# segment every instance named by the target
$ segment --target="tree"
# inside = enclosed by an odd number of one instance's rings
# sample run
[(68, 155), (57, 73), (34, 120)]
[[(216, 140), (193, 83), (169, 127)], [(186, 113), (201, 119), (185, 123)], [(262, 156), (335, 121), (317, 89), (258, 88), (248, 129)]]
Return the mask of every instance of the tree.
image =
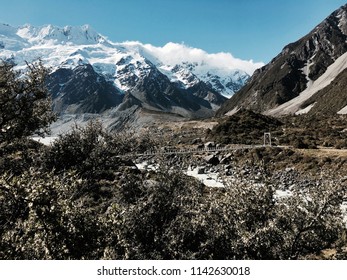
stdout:
[(51, 108), (51, 103), (48, 97), (48, 91), (45, 85), (45, 81), (48, 71), (43, 65), (41, 61), (34, 63), (27, 63), (27, 68), (25, 72), (17, 71), (13, 63), (3, 60), (0, 64), (0, 143), (15, 139), (26, 137), (35, 133), (41, 135), (48, 131), (49, 124), (55, 120), (55, 116)]

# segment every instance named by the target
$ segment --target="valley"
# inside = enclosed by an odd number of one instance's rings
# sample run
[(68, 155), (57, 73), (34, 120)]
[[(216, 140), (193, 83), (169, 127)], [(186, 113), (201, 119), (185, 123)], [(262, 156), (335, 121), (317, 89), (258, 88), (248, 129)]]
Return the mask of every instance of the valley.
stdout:
[(230, 53), (210, 53), (184, 44), (170, 43), (160, 47), (135, 41), (112, 42), (88, 25), (59, 27), (52, 25), (36, 27), (28, 24), (16, 27), (0, 23), (0, 259), (107, 259), (112, 260), (171, 259), (258, 260), (347, 259), (347, 93), (346, 89), (347, 45), (347, 4), (330, 15), (305, 36), (287, 45), (267, 64), (234, 58)]

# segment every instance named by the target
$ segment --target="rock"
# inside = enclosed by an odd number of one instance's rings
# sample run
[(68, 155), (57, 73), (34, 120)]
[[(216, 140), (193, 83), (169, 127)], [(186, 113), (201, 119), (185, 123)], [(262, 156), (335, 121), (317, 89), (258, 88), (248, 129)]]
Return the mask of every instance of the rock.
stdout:
[(143, 182), (145, 186), (150, 187), (155, 187), (159, 185), (160, 183), (158, 181), (150, 179), (146, 179), (148, 180), (144, 180), (144, 182)]
[(226, 169), (225, 172), (226, 177), (227, 176), (231, 176), (233, 173), (230, 169)]
[(209, 163), (207, 164), (218, 165), (219, 163), (219, 161), (218, 157), (217, 157), (214, 155), (210, 155), (205, 157), (204, 158), (205, 162)]
[(213, 167), (211, 167), (210, 170), (211, 173), (213, 173), (217, 172), (217, 169)]
[(215, 148), (215, 143), (213, 142), (208, 142), (204, 144), (205, 148), (209, 149), (214, 148)]
[(248, 170), (242, 169), (244, 170), (241, 170), (240, 174), (243, 176), (249, 175), (250, 174), (249, 170)]
[(195, 149), (204, 149), (205, 148), (203, 144), (199, 144), (193, 147)]
[(225, 166), (225, 169), (230, 170), (228, 169), (232, 169), (232, 165), (229, 164)]
[(232, 155), (233, 154), (229, 153), (223, 157), (220, 162), (222, 164), (229, 164), (231, 162), (232, 158)]
[(202, 143), (202, 142), (201, 138), (194, 138), (196, 139), (192, 140), (191, 144), (194, 145)]
[(221, 164), (226, 164), (230, 163), (230, 159), (225, 157), (223, 157), (220, 161)]
[(198, 167), (197, 172), (197, 174), (205, 174), (205, 168), (203, 167)]
[(135, 174), (141, 174), (141, 171), (136, 167), (138, 166), (133, 165), (135, 166), (127, 166), (125, 167), (125, 171), (126, 173)]

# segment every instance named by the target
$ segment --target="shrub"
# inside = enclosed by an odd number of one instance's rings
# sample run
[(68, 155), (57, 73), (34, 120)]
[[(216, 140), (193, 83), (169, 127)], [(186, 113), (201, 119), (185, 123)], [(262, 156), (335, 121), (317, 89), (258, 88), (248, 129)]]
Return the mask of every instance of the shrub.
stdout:
[(100, 221), (100, 216), (93, 209), (83, 207), (82, 201), (73, 199), (82, 182), (77, 176), (72, 174), (56, 175), (48, 173), (43, 173), (31, 169), (20, 176), (15, 177), (4, 174), (0, 178), (0, 211), (1, 215), (0, 240), (0, 259), (99, 259), (103, 254), (105, 229)]
[(111, 136), (104, 131), (100, 122), (90, 122), (84, 127), (75, 127), (69, 132), (59, 137), (46, 151), (43, 157), (43, 164), (47, 170), (63, 171), (66, 170), (75, 170), (85, 178), (100, 180), (101, 179), (114, 179), (115, 173), (121, 166), (128, 165), (133, 165), (131, 161), (122, 160), (119, 156), (122, 149), (126, 149), (126, 147), (118, 146), (115, 140), (117, 138)]
[(221, 189), (210, 189), (199, 184), (195, 181), (189, 180), (179, 173), (162, 170), (157, 173), (156, 181), (144, 181), (134, 188), (142, 191), (140, 195), (127, 206), (123, 218), (124, 224), (121, 233), (121, 240), (127, 240), (125, 248), (127, 258), (134, 259), (292, 259), (305, 258), (311, 254), (315, 254), (326, 248), (336, 247), (344, 230), (340, 206), (346, 191), (345, 187), (342, 183), (330, 180), (306, 183), (306, 187), (293, 189), (291, 195), (286, 197), (278, 197), (275, 190), (279, 188), (276, 184), (254, 185), (247, 180), (232, 183), (229, 187)]

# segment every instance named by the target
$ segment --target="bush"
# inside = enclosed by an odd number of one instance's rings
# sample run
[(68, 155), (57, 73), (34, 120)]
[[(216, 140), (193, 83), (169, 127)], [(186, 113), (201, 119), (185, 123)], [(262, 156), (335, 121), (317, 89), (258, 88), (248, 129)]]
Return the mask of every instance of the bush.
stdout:
[(15, 139), (10, 143), (4, 143), (0, 144), (0, 174), (5, 172), (9, 172), (12, 174), (19, 175), (26, 171), (31, 167), (38, 164), (38, 158), (37, 156), (40, 149), (41, 144), (35, 141), (25, 138), (20, 139)]
[(164, 170), (158, 172), (156, 181), (144, 181), (134, 188), (140, 191), (139, 196), (128, 205), (122, 219), (124, 223), (120, 238), (125, 241), (126, 258), (135, 259), (294, 259), (305, 258), (311, 254), (317, 254), (320, 250), (333, 247), (338, 248), (337, 243), (345, 230), (343, 224), (340, 206), (347, 189), (339, 182), (335, 182), (331, 180), (321, 181), (317, 183), (313, 181), (304, 188), (293, 189), (291, 195), (286, 197), (277, 197), (275, 190), (279, 188), (276, 184), (266, 184), (262, 186), (255, 186), (247, 181), (235, 182), (225, 189), (210, 189), (175, 172), (169, 172)]
[(109, 133), (105, 131), (100, 122), (96, 121), (91, 121), (85, 127), (77, 126), (73, 127), (71, 131), (59, 137), (45, 152), (43, 156), (43, 164), (48, 171), (53, 169), (57, 171), (70, 170), (75, 170), (85, 178), (104, 179), (112, 180), (118, 171), (127, 166), (136, 169), (134, 164), (129, 158), (138, 153), (142, 153), (156, 147), (155, 141), (147, 134), (139, 136), (132, 133)]
[(48, 173), (43, 173), (31, 169), (20, 176), (15, 177), (4, 174), (0, 178), (0, 218), (1, 222), (0, 233), (0, 259), (97, 259), (103, 256), (105, 229), (100, 221), (100, 216), (91, 209), (83, 207), (82, 201), (72, 199), (78, 191), (82, 181), (76, 175), (66, 174), (59, 176)]
[[(25, 147), (31, 147), (34, 153), (25, 155), (34, 159), (27, 160), (18, 173), (4, 171), (0, 176), (0, 259), (228, 259), (298, 259), (316, 255), (322, 250), (328, 248), (337, 249), (337, 258), (343, 258), (344, 254), (340, 249), (345, 243), (343, 218), (340, 207), (346, 192), (346, 181), (333, 179), (329, 176), (303, 181), (299, 173), (282, 173), (269, 180), (265, 171), (259, 166), (248, 167), (246, 177), (235, 178), (224, 188), (208, 188), (196, 180), (183, 174), (176, 167), (184, 165), (181, 158), (170, 161), (170, 156), (158, 160), (158, 168), (149, 172), (137, 170), (131, 161), (124, 159), (124, 155), (130, 156), (155, 146), (149, 135), (143, 138), (130, 134), (110, 134), (105, 132), (100, 123), (92, 122), (83, 128), (77, 127), (65, 135), (60, 136), (51, 147), (45, 147), (39, 162), (39, 147), (20, 143), (3, 146), (4, 151), (20, 161), (24, 156)], [(252, 155), (255, 161), (269, 161), (276, 156), (294, 161), (304, 161), (291, 150), (260, 148), (253, 151), (237, 151), (234, 156)], [(279, 189), (290, 189), (290, 195), (281, 197), (277, 194)], [(344, 161), (340, 160), (339, 165), (343, 166)]]
[[(171, 259), (179, 257), (178, 253), (173, 251), (170, 247), (173, 238), (177, 243), (179, 241), (173, 231), (175, 226), (175, 221), (183, 215), (186, 215), (188, 210), (193, 207), (202, 202), (204, 186), (193, 179), (186, 176), (180, 173), (161, 166), (162, 169), (158, 171), (151, 180), (145, 180), (137, 181), (132, 187), (140, 191), (136, 196), (136, 200), (132, 200), (130, 204), (125, 205), (126, 209), (123, 216), (124, 224), (121, 234), (126, 241), (126, 257), (130, 259)], [(120, 187), (130, 189), (131, 187), (127, 182)], [(121, 197), (121, 201), (125, 201)]]
[[(4, 174), (0, 176), (0, 259), (202, 259), (299, 259), (318, 254), (323, 249), (334, 248), (341, 253), (344, 230), (340, 206), (346, 192), (345, 185), (342, 181), (325, 180), (306, 182), (304, 187), (292, 188), (290, 196), (279, 197), (275, 190), (279, 188), (276, 184), (253, 184), (248, 181), (235, 181), (226, 188), (209, 188), (165, 165), (161, 165), (161, 168), (151, 175), (151, 179), (144, 180), (143, 175), (126, 173), (123, 180), (113, 182), (114, 194), (107, 200), (103, 200), (103, 207), (88, 204), (89, 194), (80, 196), (82, 189), (89, 181), (71, 172), (58, 174), (42, 172), (32, 169), (17, 177)], [(101, 179), (98, 184), (106, 186)]]
[(43, 156), (43, 164), (47, 170), (63, 171), (66, 170), (75, 170), (85, 178), (100, 180), (101, 179), (114, 179), (115, 173), (121, 166), (128, 165), (133, 165), (131, 161), (127, 161), (123, 160), (119, 157), (121, 149), (127, 149), (124, 147), (119, 147), (115, 141), (116, 137), (112, 137), (106, 133), (99, 122), (90, 122), (84, 127), (75, 127), (69, 132), (59, 137), (45, 152)]
[(341, 140), (343, 139), (336, 141), (335, 146), (336, 149), (346, 149), (347, 147), (347, 140), (345, 139)]

